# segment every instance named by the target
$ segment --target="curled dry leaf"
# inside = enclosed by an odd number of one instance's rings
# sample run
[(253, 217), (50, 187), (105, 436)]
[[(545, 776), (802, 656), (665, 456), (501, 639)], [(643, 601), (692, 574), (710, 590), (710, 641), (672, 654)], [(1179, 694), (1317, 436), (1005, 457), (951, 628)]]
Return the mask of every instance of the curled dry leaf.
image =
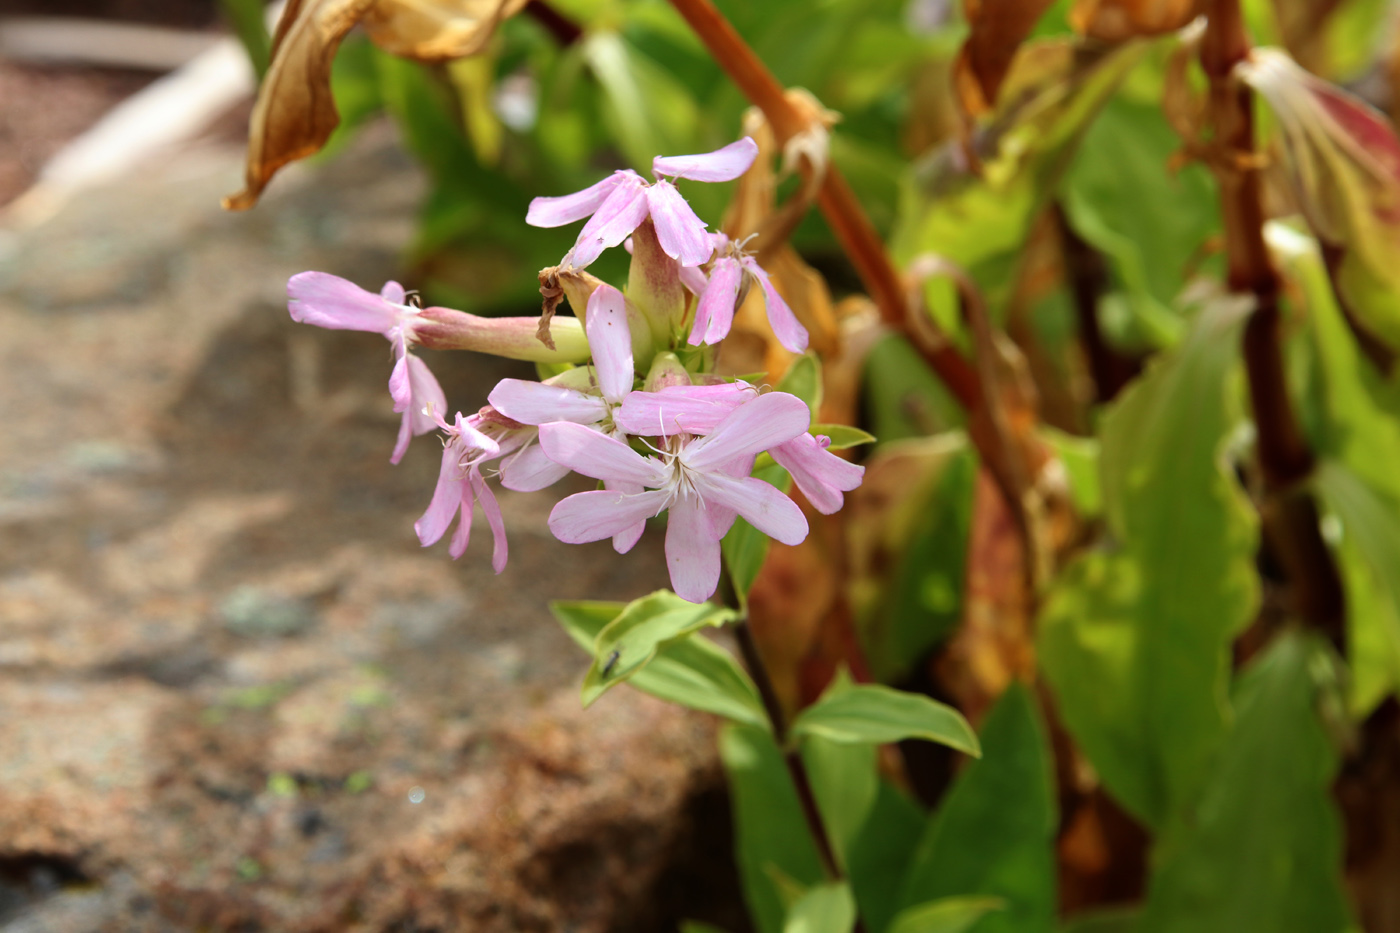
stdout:
[(1363, 327), (1394, 347), (1400, 344), (1400, 304), (1394, 297), (1400, 290), (1400, 143), (1389, 120), (1359, 99), (1303, 70), (1282, 51), (1260, 48), (1238, 67), (1238, 76), (1263, 96), (1278, 119), (1282, 133), (1286, 164), (1296, 199), (1318, 239), (1342, 252), (1336, 278), (1344, 302)]
[(964, 111), (972, 117), (990, 111), (995, 103), (1002, 83), (1009, 71), (1021, 43), (1028, 37), (1039, 18), (1051, 4), (1048, 0), (965, 0), (964, 9), (970, 32), (959, 53), (954, 70), (955, 86)]
[(1119, 42), (1141, 37), (1157, 36), (1183, 28), (1200, 13), (1200, 0), (1077, 0), (1070, 11), (1070, 23), (1077, 32), (1101, 41)]
[(332, 63), (343, 38), (357, 24), (362, 22), (374, 42), (394, 54), (430, 61), (473, 54), (483, 47), (499, 21), (519, 10), (526, 0), (289, 0), (276, 29), (269, 68), (260, 87), (250, 123), (244, 190), (223, 199), (225, 210), (251, 209), (274, 174), (288, 163), (312, 155), (322, 148), (339, 122), (330, 84)]

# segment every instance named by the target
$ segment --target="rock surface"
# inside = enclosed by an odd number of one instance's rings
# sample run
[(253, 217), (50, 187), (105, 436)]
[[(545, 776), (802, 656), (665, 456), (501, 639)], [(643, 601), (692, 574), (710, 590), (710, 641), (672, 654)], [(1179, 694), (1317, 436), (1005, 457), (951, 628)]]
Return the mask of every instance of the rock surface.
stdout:
[[(433, 491), (441, 447), (420, 437), (397, 469), (387, 462), (397, 424), (385, 387), (391, 359), (380, 337), (299, 327), (285, 315), (285, 279), (304, 268), (343, 273), (372, 288), (395, 274), (397, 251), (410, 241), (421, 181), (384, 126), (373, 127), (332, 163), (287, 171), (255, 212), (221, 214), (216, 199), (237, 186), (241, 154), (224, 148), (186, 153), (122, 185), (91, 194), (34, 229), (0, 232), (0, 598), (0, 931), (670, 930), (683, 914), (739, 928), (711, 722), (623, 690), (583, 712), (576, 693), (584, 659), (547, 615), (546, 598), (632, 598), (665, 584), (656, 530), (628, 557), (618, 558), (606, 543), (574, 549), (551, 539), (544, 522), (560, 491), (500, 495), (510, 537), (510, 567), (493, 576), (484, 529), (461, 562), (419, 547), (411, 527)], [(496, 379), (522, 371), (496, 359), (427, 354), (453, 405), (474, 410)], [(680, 903), (659, 903), (661, 890), (687, 892)]]

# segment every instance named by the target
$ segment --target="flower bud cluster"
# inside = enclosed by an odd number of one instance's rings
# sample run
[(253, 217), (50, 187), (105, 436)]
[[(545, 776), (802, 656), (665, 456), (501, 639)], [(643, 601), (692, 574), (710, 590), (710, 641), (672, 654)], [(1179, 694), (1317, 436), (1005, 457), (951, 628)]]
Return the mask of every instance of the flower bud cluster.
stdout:
[[(440, 474), (430, 504), (414, 527), (424, 547), (438, 542), (457, 521), (448, 552), (457, 559), (469, 545), (474, 503), (479, 503), (493, 534), (493, 569), (502, 571), (508, 555), (503, 516), (487, 480), (489, 470), (508, 490), (543, 490), (573, 471), (601, 482), (600, 488), (567, 496), (553, 508), (548, 527), (562, 542), (580, 543), (609, 539), (620, 554), (637, 545), (648, 518), (668, 513), (665, 552), (674, 590), (689, 601), (704, 601), (716, 591), (720, 575), (720, 541), (739, 516), (775, 540), (796, 545), (809, 531), (798, 505), (773, 486), (751, 475), (756, 458), (765, 452), (786, 469), (815, 508), (830, 514), (861, 481), (863, 468), (832, 455), (827, 438), (810, 434), (810, 408), (796, 396), (714, 376), (712, 346), (727, 335), (737, 304), (753, 283), (761, 288), (777, 340), (795, 353), (806, 349), (807, 334), (755, 260), (719, 233), (709, 233), (670, 179), (726, 182), (750, 167), (758, 149), (748, 137), (709, 154), (654, 159), (655, 182), (625, 170), (571, 196), (534, 199), (526, 220), (536, 226), (557, 226), (589, 218), (571, 251), (549, 277), (584, 317), (551, 319), (545, 341), (537, 318), (482, 318), (449, 309), (416, 307), (393, 281), (376, 296), (343, 279), (317, 272), (300, 273), (288, 283), (292, 318), (322, 327), (377, 332), (389, 339), (396, 360), (388, 387), (403, 424), (391, 460), (399, 463), (411, 438), (438, 429), (446, 435)], [(544, 381), (501, 379), (478, 412), (448, 421), (445, 393), (413, 350), (415, 346), (465, 349), (572, 367)], [(604, 250), (625, 243), (633, 257), (625, 293), (583, 271)]]

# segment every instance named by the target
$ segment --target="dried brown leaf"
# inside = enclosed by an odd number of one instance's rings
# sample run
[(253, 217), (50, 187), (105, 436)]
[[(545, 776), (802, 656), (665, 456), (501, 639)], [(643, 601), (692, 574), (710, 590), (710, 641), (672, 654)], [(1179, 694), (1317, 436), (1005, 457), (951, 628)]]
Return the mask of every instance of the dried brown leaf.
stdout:
[(964, 9), (969, 28), (969, 34), (960, 51), (954, 69), (955, 86), (965, 113), (975, 116), (992, 110), (1002, 83), (1022, 42), (1028, 37), (1039, 18), (1051, 4), (1048, 0), (965, 0)]
[(440, 61), (473, 55), (482, 50), (491, 37), (498, 23), (516, 13), (525, 6), (527, 0), (379, 0), (364, 16), (363, 25), (373, 42), (387, 52), (421, 61)]

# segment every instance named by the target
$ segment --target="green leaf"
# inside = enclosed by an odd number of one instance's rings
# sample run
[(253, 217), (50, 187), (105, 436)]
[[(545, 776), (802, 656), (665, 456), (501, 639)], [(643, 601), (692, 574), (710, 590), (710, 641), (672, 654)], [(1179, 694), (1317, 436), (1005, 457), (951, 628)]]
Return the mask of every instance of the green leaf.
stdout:
[[(723, 559), (741, 606), (746, 606), (748, 593), (757, 577), (767, 556), (769, 545), (769, 538), (741, 517), (736, 519), (733, 526), (721, 541)], [(784, 493), (790, 488), (791, 478), (784, 468), (771, 462), (756, 467), (752, 475), (772, 485)]]
[(1236, 365), (1240, 326), (1248, 309), (1237, 302), (1218, 301), (1202, 308), (1186, 341), (1159, 359), (1113, 404), (1104, 418), (1100, 469), (1107, 521), (1122, 550), (1091, 552), (1070, 565), (1048, 593), (1038, 622), (1040, 659), (1066, 725), (1117, 800), (1150, 826), (1160, 827), (1193, 793), (1226, 726), (1230, 642), (1254, 617), (1259, 593), (1255, 562), (1257, 522), (1224, 453), (1238, 417), (1229, 382)]
[(1099, 471), (1100, 445), (1097, 439), (1075, 436), (1048, 426), (1042, 426), (1039, 430), (1040, 435), (1050, 446), (1066, 471), (1070, 494), (1076, 508), (1083, 518), (1094, 518), (1102, 514), (1102, 497)]
[[(751, 680), (729, 652), (696, 633), (661, 645), (652, 661), (628, 679), (630, 685), (658, 698), (694, 709), (719, 715), (766, 730), (769, 724), (759, 693)], [(552, 602), (551, 610), (577, 644), (591, 655), (598, 635), (606, 625), (622, 613), (624, 603), (580, 602)]]
[(1132, 319), (1131, 343), (1160, 347), (1174, 343), (1184, 328), (1171, 307), (1204, 243), (1220, 228), (1220, 212), (1211, 176), (1201, 165), (1188, 165), (1173, 173), (1168, 162), (1181, 146), (1181, 140), (1166, 121), (1158, 101), (1136, 102), (1121, 94), (1111, 100), (1088, 130), (1065, 180), (1063, 203), (1074, 230), (1110, 259), (1117, 284), (1125, 292)]
[(724, 929), (704, 922), (692, 920), (683, 920), (679, 927), (679, 933), (728, 933)]
[(810, 351), (793, 361), (777, 386), (778, 391), (786, 392), (796, 396), (806, 402), (815, 418), (820, 407), (823, 394), (823, 382), (820, 362), (814, 353)]
[(593, 647), (594, 661), (584, 679), (583, 690), (584, 706), (589, 705), (613, 686), (630, 678), (654, 659), (660, 646), (708, 626), (719, 626), (738, 617), (735, 611), (707, 603), (691, 603), (668, 591), (661, 590), (632, 602), (599, 632)]
[(736, 857), (746, 902), (759, 933), (783, 933), (786, 911), (773, 869), (806, 888), (824, 881), (820, 860), (781, 752), (768, 731), (730, 723), (720, 733), (719, 752), (727, 774), (734, 811)]
[(1061, 929), (1061, 933), (1134, 933), (1140, 917), (1140, 908), (1134, 906), (1129, 908), (1117, 907), (1091, 911), (1071, 918)]
[(848, 885), (843, 882), (832, 882), (809, 888), (790, 908), (783, 926), (783, 933), (850, 933), (856, 921), (855, 903)]
[(1327, 665), (1325, 649), (1308, 638), (1290, 632), (1278, 638), (1242, 676), (1235, 692), (1236, 722), (1221, 750), (1193, 813), (1174, 828), (1159, 852), (1161, 868), (1152, 879), (1138, 933), (1236, 933), (1248, 929), (1277, 933), (1344, 933), (1351, 921), (1342, 882), (1342, 839), (1340, 821), (1330, 793), (1338, 758), (1318, 717), (1315, 672), (1318, 662)]
[(266, 9), (264, 0), (219, 0), (222, 11), (246, 51), (255, 73), (260, 81), (266, 73), (269, 66), (271, 43), (266, 24)]
[[(875, 800), (859, 833), (850, 847), (847, 861), (848, 875), (857, 900), (860, 914), (869, 933), (882, 933), (898, 910), (902, 881), (929, 821), (928, 816), (921, 807), (885, 781), (878, 784)], [(865, 746), (853, 745), (848, 747), (861, 748)]]
[(1053, 930), (1056, 894), (1054, 839), (1057, 816), (1047, 741), (1029, 690), (1015, 683), (1002, 696), (982, 727), (985, 755), (962, 771), (934, 816), (907, 872), (900, 904), (911, 906), (951, 896), (980, 895), (1002, 899), (1006, 910), (987, 916), (975, 925), (978, 933), (1038, 933)]
[(835, 742), (810, 734), (801, 741), (800, 751), (822, 821), (839, 863), (844, 870), (848, 864), (850, 852), (876, 800), (879, 786), (876, 763), (878, 747), (870, 744)]
[(867, 356), (863, 371), (864, 396), (872, 429), (882, 446), (894, 442), (948, 431), (964, 424), (965, 416), (959, 404), (910, 343), (901, 336), (891, 335), (876, 343)]
[(962, 715), (951, 707), (921, 695), (899, 691), (882, 685), (861, 684), (833, 686), (815, 703), (803, 710), (792, 723), (791, 732), (794, 737), (817, 736), (837, 742), (854, 742), (882, 744), (916, 738), (940, 743), (974, 756), (981, 754), (977, 737)]
[(1005, 902), (999, 898), (970, 896), (945, 898), (928, 902), (905, 909), (898, 914), (888, 929), (888, 933), (965, 933), (986, 915), (1005, 909)]
[(607, 104), (603, 115), (613, 137), (635, 168), (650, 170), (652, 157), (691, 150), (684, 148), (698, 120), (697, 108), (692, 97), (663, 67), (632, 47), (620, 33), (607, 30), (597, 30), (589, 33), (582, 42), (582, 54), (590, 70), (603, 88)]
[(858, 428), (839, 424), (813, 423), (809, 432), (815, 436), (827, 436), (830, 441), (829, 450), (841, 450), (876, 442), (875, 436)]

